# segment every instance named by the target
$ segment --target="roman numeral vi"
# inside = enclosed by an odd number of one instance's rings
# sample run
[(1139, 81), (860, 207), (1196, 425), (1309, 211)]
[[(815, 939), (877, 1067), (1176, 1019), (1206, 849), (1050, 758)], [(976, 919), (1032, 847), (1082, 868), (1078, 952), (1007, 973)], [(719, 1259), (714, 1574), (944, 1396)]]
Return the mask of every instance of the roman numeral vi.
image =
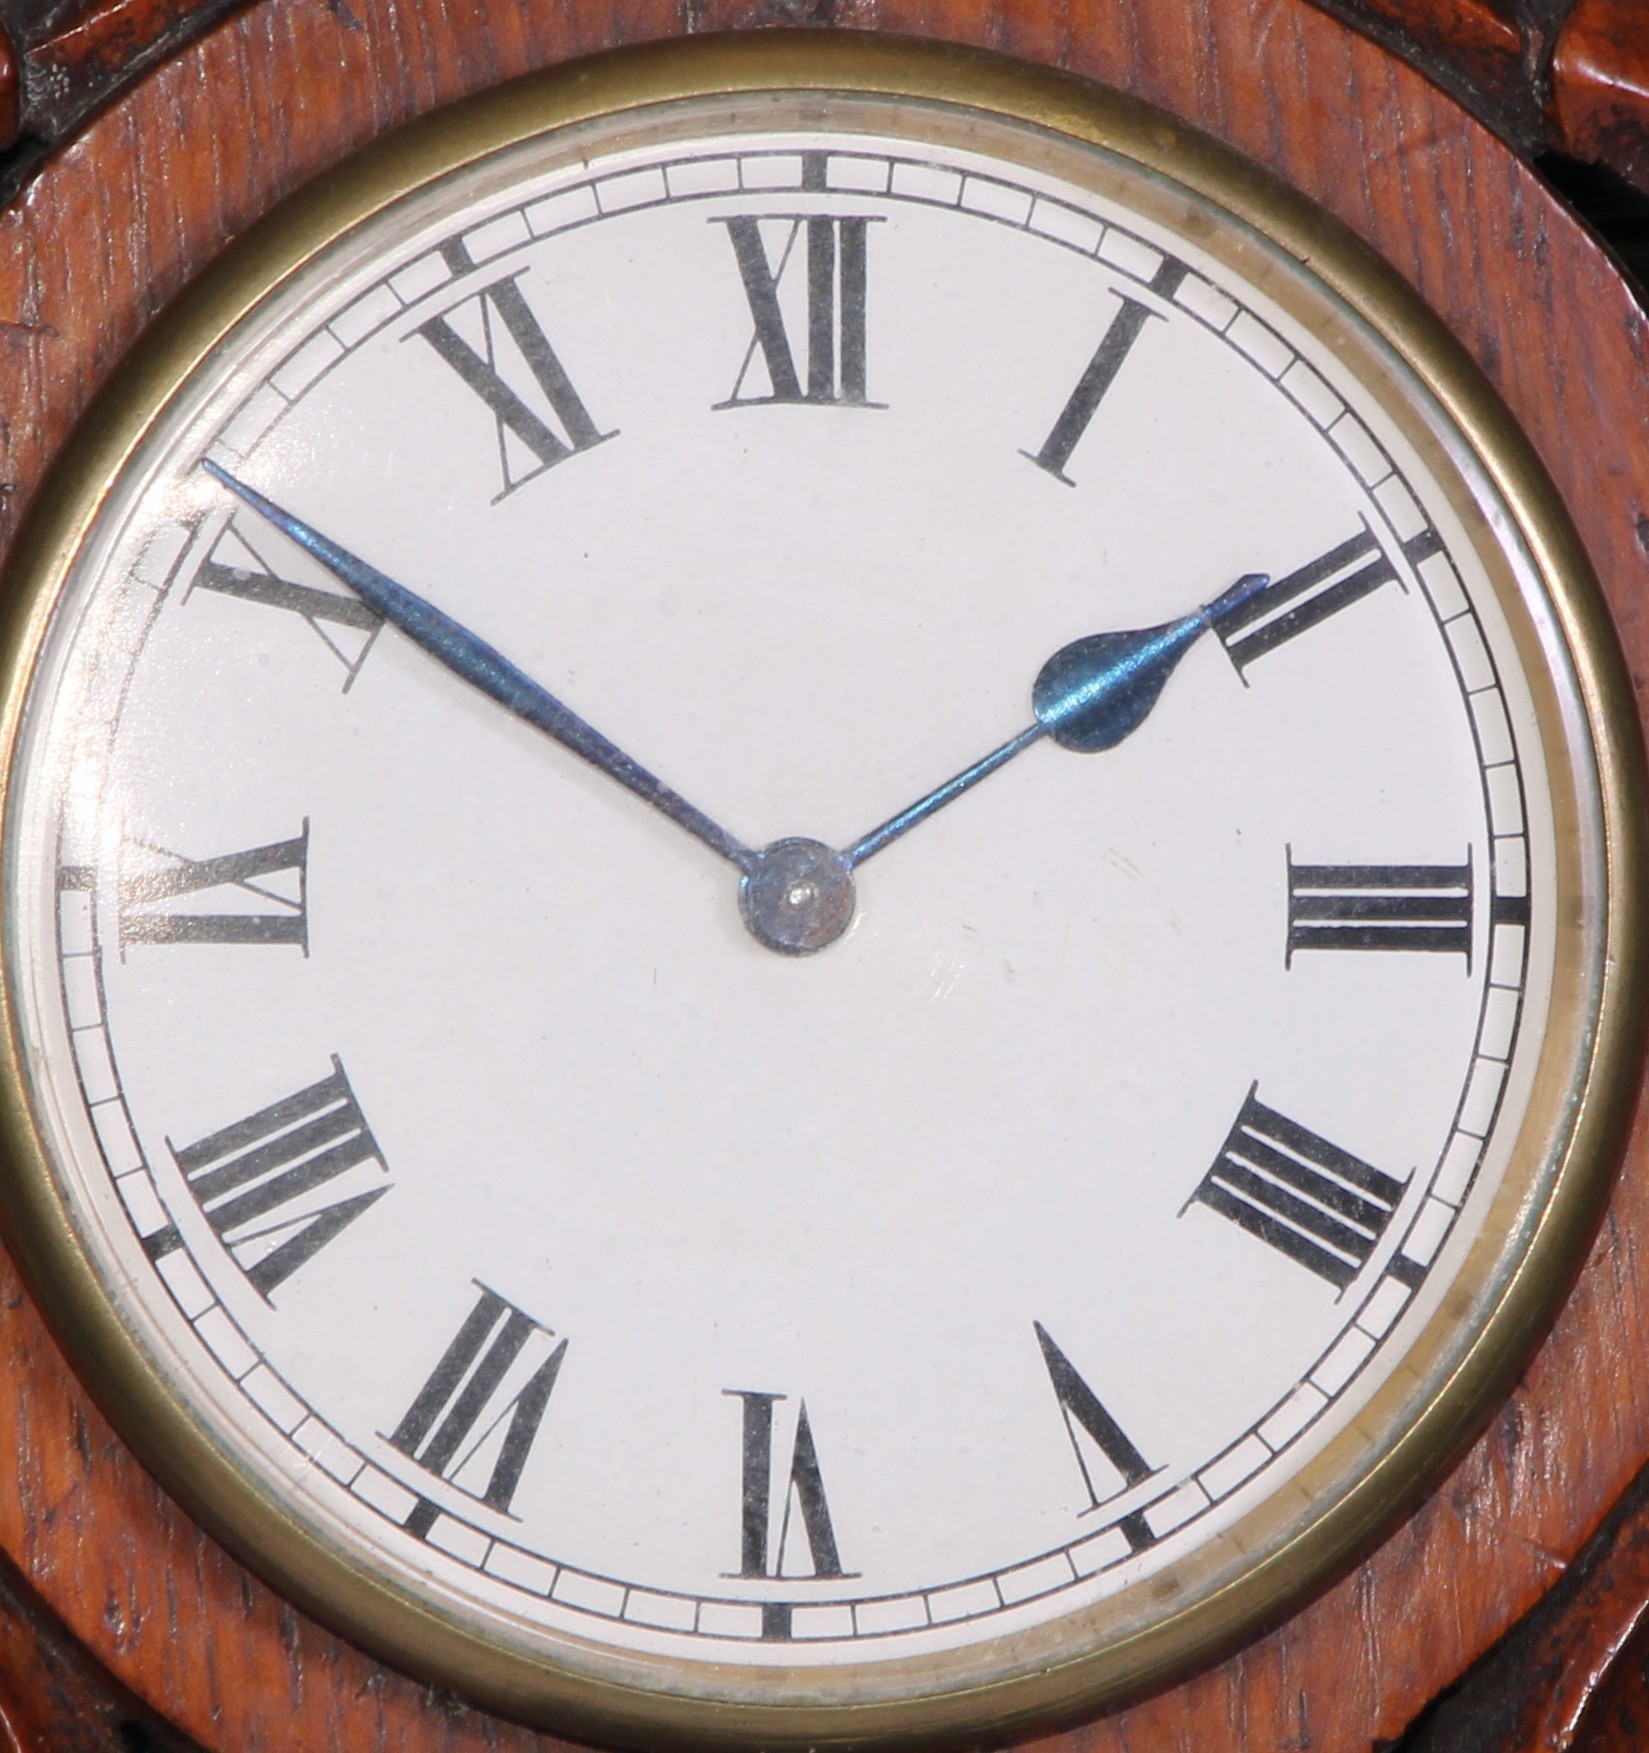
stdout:
[[(803, 1577), (833, 1579), (853, 1575), (843, 1569), (807, 1406), (799, 1402), (788, 1464), (775, 1476), (774, 1408), (788, 1397), (770, 1392), (726, 1390), (727, 1395), (742, 1401), (741, 1563), (738, 1575), (749, 1578)], [(763, 1603), (763, 1637), (783, 1639), (790, 1635), (791, 1605), (780, 1602)], [(806, 1569), (797, 1569), (802, 1545), (806, 1547)]]

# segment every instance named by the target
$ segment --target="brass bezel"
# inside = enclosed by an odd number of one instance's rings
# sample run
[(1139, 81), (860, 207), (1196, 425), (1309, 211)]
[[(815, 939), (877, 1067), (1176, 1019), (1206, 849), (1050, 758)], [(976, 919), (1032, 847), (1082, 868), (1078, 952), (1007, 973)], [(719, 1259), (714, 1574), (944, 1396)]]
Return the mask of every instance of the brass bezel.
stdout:
[[(1462, 432), (1542, 576), (1576, 672), (1599, 783), (1607, 890), (1592, 1032), (1580, 1026), (1585, 1074), (1547, 1096), (1562, 1145), (1548, 1200), (1536, 1215), (1506, 1208), (1501, 1239), (1524, 1230), (1528, 1244), (1475, 1335), (1438, 1334), (1426, 1355), (1440, 1384), (1423, 1411), (1305, 1531), (1140, 1634), (1093, 1651), (1055, 1650), (1056, 1639), (1023, 1639), (1002, 1673), (980, 1677), (990, 1647), (947, 1657), (862, 1665), (858, 1692), (838, 1686), (831, 1702), (774, 1703), (775, 1671), (679, 1664), (681, 1691), (658, 1691), (660, 1662), (620, 1656), (556, 1667), (477, 1635), (433, 1603), (404, 1596), (327, 1545), (216, 1450), (114, 1315), (51, 1166), (32, 1112), (11, 976), (7, 976), (0, 1090), (5, 1235), (79, 1371), (145, 1460), (207, 1527), (315, 1615), (387, 1658), (507, 1713), (624, 1742), (828, 1747), (987, 1735), (1113, 1702), (1223, 1652), (1319, 1587), (1397, 1516), (1463, 1447), (1524, 1360), (1570, 1282), (1601, 1211), (1634, 1100), (1649, 994), (1636, 972), (1644, 938), (1645, 788), (1640, 721), (1606, 608), (1569, 518), (1532, 450), (1475, 363), (1399, 277), (1334, 220), (1224, 148), (1135, 100), (974, 52), (844, 33), (772, 34), (691, 41), (612, 55), (529, 78), (420, 121), (372, 147), (277, 210), (234, 248), (157, 324), (67, 450), (13, 557), (0, 662), (8, 860), (13, 836), (11, 773), (29, 685), (60, 587), (112, 481), (137, 450), (155, 417), (219, 342), (285, 278), (343, 234), (427, 182), (550, 130), (692, 98), (759, 98), (762, 93), (876, 94), (1024, 124), (1108, 150), (1213, 201), (1309, 270), (1385, 340)], [(1586, 1008), (1579, 969), (1559, 967), (1559, 1006)], [(1411, 1381), (1382, 1389), (1366, 1418), (1413, 1390)]]

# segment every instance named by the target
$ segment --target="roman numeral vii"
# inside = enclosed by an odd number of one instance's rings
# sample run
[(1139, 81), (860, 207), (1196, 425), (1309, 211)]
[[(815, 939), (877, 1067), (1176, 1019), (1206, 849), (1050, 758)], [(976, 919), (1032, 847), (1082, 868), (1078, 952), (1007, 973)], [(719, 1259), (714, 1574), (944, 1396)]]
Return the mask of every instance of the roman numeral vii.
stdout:
[[(388, 1441), (423, 1469), (496, 1510), (507, 1514), (541, 1425), (567, 1349), (567, 1343), (493, 1291), (479, 1284), (477, 1301)], [(420, 1538), (428, 1534), (440, 1510), (432, 1501), (421, 1497), (404, 1525)]]

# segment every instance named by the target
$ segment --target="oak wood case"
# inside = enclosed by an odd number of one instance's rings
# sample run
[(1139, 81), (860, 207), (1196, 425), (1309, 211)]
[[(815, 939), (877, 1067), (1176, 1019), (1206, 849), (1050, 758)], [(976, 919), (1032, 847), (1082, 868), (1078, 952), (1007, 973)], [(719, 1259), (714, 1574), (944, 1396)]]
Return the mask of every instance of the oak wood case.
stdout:
[[(1489, 373), (1543, 455), (1602, 574), (1635, 674), (1649, 678), (1649, 481), (1641, 387), (1649, 350), (1642, 313), (1583, 231), (1509, 151), (1398, 60), (1295, 0), (1027, 0), (985, 11), (963, 0), (862, 0), (837, 9), (834, 22), (996, 47), (1135, 91), (1277, 170), (1374, 244), (1440, 313)], [(273, 201), (396, 122), (515, 73), (615, 45), (702, 30), (807, 21), (809, 7), (756, 0), (572, 0), (555, 10), (513, 0), (291, 0), (238, 14), (152, 73), (45, 169), (0, 221), (0, 534), (6, 541), (71, 421), (164, 300)], [(1398, 1732), (1553, 1582), (1649, 1454), (1649, 1390), (1629, 1364), (1645, 1340), (1649, 1279), (1638, 1236), (1649, 1213), (1649, 1142), (1640, 1131), (1591, 1262), (1547, 1345), (1473, 1451), (1430, 1500), (1363, 1567), (1271, 1635), (1199, 1678), (1044, 1744), (1082, 1750), (1305, 1747), (1359, 1752)], [(77, 1638), (124, 1684), (205, 1745), (235, 1753), (272, 1749), (527, 1750), (557, 1743), (439, 1698), (348, 1648), (247, 1575), (163, 1496), (83, 1397), (6, 1266), (0, 1266), (0, 1453), (17, 1454), (15, 1489), (0, 1494), (0, 1543)]]

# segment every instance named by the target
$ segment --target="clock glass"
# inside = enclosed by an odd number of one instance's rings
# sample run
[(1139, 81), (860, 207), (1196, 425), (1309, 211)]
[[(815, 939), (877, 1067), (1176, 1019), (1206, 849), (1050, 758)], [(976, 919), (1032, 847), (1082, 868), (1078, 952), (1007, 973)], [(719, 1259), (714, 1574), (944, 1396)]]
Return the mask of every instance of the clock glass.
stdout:
[(1097, 1696), (1204, 1649), (1329, 1567), (1465, 1430), (1515, 1286), (1596, 1194), (1573, 1118), (1606, 1021), (1608, 749), (1586, 692), (1597, 665), (1515, 441), (1474, 412), (1475, 381), (1390, 288), (1358, 297), (1288, 241), (1311, 217), (1134, 111), (1090, 103), (1087, 136), (943, 90), (804, 90), (807, 54), (787, 45), (784, 79), (726, 96), (709, 61), (671, 63), (701, 94), (601, 105), (554, 85), (397, 160), (393, 199), (363, 176), (311, 204), (178, 322), (60, 500), (12, 677), (5, 886), (11, 1030), (28, 1119), (11, 1220), (64, 1326), (121, 1361), (90, 1368), (164, 1476), (298, 1596), (399, 1658), (513, 1708), (642, 1736), (939, 1729)]

